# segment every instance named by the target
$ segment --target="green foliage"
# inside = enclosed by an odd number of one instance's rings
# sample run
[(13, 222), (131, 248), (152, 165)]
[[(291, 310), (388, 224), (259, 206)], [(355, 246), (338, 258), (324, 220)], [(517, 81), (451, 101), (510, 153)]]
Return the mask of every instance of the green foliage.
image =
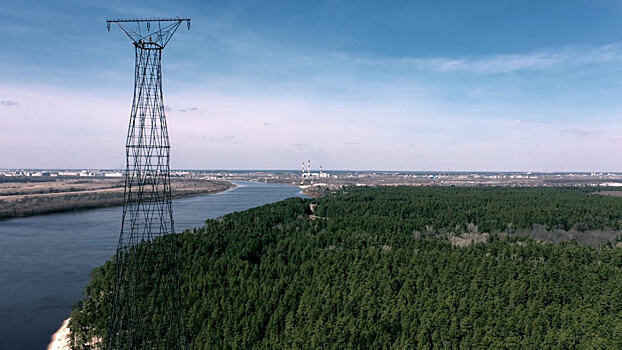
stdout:
[(70, 342), (74, 349), (92, 349), (97, 347), (92, 347), (94, 340), (101, 339), (103, 334), (107, 332), (114, 297), (113, 288), (115, 276), (115, 266), (112, 260), (105, 263), (104, 265), (93, 270), (90, 281), (85, 290), (85, 298), (74, 306), (69, 323), (69, 328), (72, 330), (70, 334)]
[[(438, 231), (460, 233), (469, 223), (479, 225), (480, 231), (503, 232), (509, 226), (528, 229), (535, 223), (552, 227), (559, 224), (569, 229), (580, 222), (594, 229), (617, 228), (622, 218), (622, 199), (591, 195), (586, 190), (566, 189), (451, 188), (396, 188), (350, 189), (315, 201), (315, 216), (310, 216), (310, 200), (292, 199), (207, 221), (205, 226), (179, 235), (184, 316), (187, 334), (193, 349), (236, 348), (240, 349), (341, 348), (401, 349), (408, 348), (511, 348), (622, 348), (622, 249), (607, 245), (600, 250), (572, 242), (559, 244), (539, 243), (529, 238), (492, 236), (488, 242), (460, 248), (453, 245)], [(114, 264), (109, 262), (94, 271), (83, 301), (76, 305), (70, 324), (75, 348), (82, 348), (94, 337), (105, 337), (110, 310)]]
[(421, 231), (427, 226), (452, 230), (465, 231), (468, 223), (476, 224), (481, 232), (504, 232), (510, 227), (514, 229), (530, 229), (533, 224), (541, 224), (550, 229), (569, 230), (573, 228), (590, 229), (603, 229), (607, 228), (618, 230), (622, 229), (622, 201), (616, 197), (591, 194), (594, 190), (577, 188), (532, 188), (482, 187), (478, 188), (460, 187), (420, 187), (416, 188), (385, 188), (363, 189), (350, 188), (341, 192), (341, 195), (333, 196), (321, 200), (316, 210), (318, 215), (328, 217), (359, 216), (364, 219), (357, 221), (364, 227), (369, 227), (368, 219), (373, 220), (373, 224), (383, 226), (398, 224)]

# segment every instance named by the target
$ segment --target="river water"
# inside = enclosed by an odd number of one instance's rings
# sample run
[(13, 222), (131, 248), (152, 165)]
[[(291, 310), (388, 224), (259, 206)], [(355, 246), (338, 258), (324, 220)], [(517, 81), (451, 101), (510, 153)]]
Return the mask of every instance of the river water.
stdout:
[[(122, 207), (114, 207), (77, 212), (38, 216), (0, 221), (0, 349), (45, 349), (49, 343), (52, 335), (69, 315), (72, 307), (81, 297), (93, 268), (101, 265), (115, 253), (120, 227)], [(221, 193), (174, 200), (173, 205), (176, 232), (190, 228), (203, 226), (204, 220), (293, 197), (304, 197), (299, 188), (285, 185), (235, 181), (237, 188)]]

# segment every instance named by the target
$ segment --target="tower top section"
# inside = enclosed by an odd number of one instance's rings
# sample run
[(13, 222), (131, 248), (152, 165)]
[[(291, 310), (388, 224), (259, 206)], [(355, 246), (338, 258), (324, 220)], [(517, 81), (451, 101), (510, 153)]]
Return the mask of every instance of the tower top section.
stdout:
[(117, 24), (122, 31), (128, 36), (135, 46), (145, 49), (163, 49), (169, 41), (175, 32), (182, 23), (186, 22), (189, 31), (191, 18), (177, 18), (162, 18), (140, 19), (111, 19), (107, 20), (107, 27), (110, 32), (111, 23)]

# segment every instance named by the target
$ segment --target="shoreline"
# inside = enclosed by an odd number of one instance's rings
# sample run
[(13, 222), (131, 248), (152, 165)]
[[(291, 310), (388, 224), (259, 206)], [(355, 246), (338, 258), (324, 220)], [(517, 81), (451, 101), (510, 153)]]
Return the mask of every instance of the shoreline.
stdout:
[(63, 322), (61, 326), (51, 337), (51, 343), (47, 346), (47, 350), (70, 350), (69, 341), (69, 337), (70, 331), (68, 327), (68, 323), (71, 318), (66, 318)]
[[(123, 205), (124, 195), (124, 187), (112, 189), (105, 189), (93, 195), (91, 191), (83, 191), (58, 193), (53, 199), (49, 199), (42, 203), (40, 201), (43, 196), (50, 198), (49, 194), (43, 194), (35, 196), (30, 196), (29, 200), (35, 202), (34, 204), (27, 202), (14, 204), (4, 196), (0, 195), (0, 222), (11, 219), (53, 214), (82, 211), (95, 209), (115, 207)], [(200, 187), (185, 188), (183, 181), (177, 182), (178, 186), (173, 186), (172, 191), (172, 199), (179, 199), (221, 193), (238, 187), (230, 181), (218, 180), (199, 180), (206, 186)], [(2, 208), (3, 205), (10, 208)]]

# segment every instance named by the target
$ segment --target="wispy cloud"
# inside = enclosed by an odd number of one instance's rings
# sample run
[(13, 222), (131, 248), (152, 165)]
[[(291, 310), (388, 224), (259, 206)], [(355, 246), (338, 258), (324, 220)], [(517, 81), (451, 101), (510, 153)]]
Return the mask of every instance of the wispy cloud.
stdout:
[(4, 106), (15, 106), (19, 104), (18, 102), (14, 101), (0, 101), (0, 104)]
[(187, 108), (182, 108), (177, 110), (177, 111), (182, 112), (195, 112), (199, 110), (197, 107), (185, 107)]
[(395, 59), (388, 58), (350, 57), (353, 62), (363, 65), (395, 65), (410, 66), (414, 69), (438, 72), (468, 72), (482, 74), (491, 74), (506, 73), (518, 71), (536, 71), (562, 67), (622, 62), (622, 47), (619, 43), (599, 46), (576, 46), (549, 48), (524, 53), (458, 57), (415, 57)]
[(307, 143), (298, 143), (296, 144), (292, 144), (293, 147), (297, 149), (303, 149), (309, 146), (308, 145)]
[(461, 71), (485, 74), (506, 73), (516, 71), (543, 70), (561, 66), (573, 66), (622, 62), (622, 48), (617, 44), (592, 47), (573, 47), (553, 48), (521, 54), (506, 54), (489, 56), (462, 58), (457, 58), (405, 59), (409, 62), (421, 68), (443, 72), (457, 72)]
[[(172, 75), (184, 84), (172, 82), (171, 93), (165, 96), (167, 112), (183, 110), (180, 118), (170, 118), (170, 131), (175, 147), (174, 166), (183, 167), (283, 168), (297, 167), (301, 152), (337, 168), (433, 169), (530, 169), (551, 170), (620, 167), (606, 153), (621, 132), (607, 127), (618, 113), (615, 96), (603, 95), (603, 91), (615, 95), (615, 90), (601, 84), (617, 86), (610, 68), (622, 62), (622, 45), (553, 48), (502, 55), (391, 58), (387, 56), (368, 57), (360, 55), (292, 48), (250, 36), (231, 43), (218, 40), (225, 65), (207, 65), (215, 62), (192, 58), (197, 69), (183, 69), (192, 79), (180, 79), (180, 75)], [(41, 155), (41, 145), (58, 143), (58, 163), (79, 166), (98, 155), (96, 166), (123, 166), (123, 146), (127, 124), (128, 99), (64, 91), (54, 88), (37, 90), (25, 85), (17, 95), (13, 84), (5, 83), (2, 96), (19, 101), (19, 108), (4, 108), (6, 114), (32, 116), (32, 122), (23, 122), (11, 117), (13, 125), (0, 128), (0, 143), (32, 146), (13, 152), (0, 144), (0, 158), (11, 164), (44, 165), (51, 161)], [(75, 148), (76, 141), (64, 135), (84, 135), (85, 150)], [(83, 121), (90, 120), (108, 124), (96, 128)], [(27, 143), (15, 135), (31, 135)], [(519, 72), (507, 80), (504, 73)], [(2, 101), (2, 108), (17, 101)], [(113, 149), (95, 149), (100, 145)], [(207, 132), (218, 137), (203, 136)]]
[[(428, 103), (433, 100), (442, 101), (445, 105), (466, 100), (484, 101), (489, 105), (506, 101), (543, 100), (553, 78), (565, 89), (555, 96), (558, 101), (569, 95), (561, 93), (590, 89), (595, 84), (596, 78), (600, 79), (598, 92), (601, 96), (610, 90), (601, 83), (609, 84), (605, 73), (613, 66), (622, 65), (622, 44), (547, 47), (538, 50), (518, 51), (509, 54), (473, 55), (417, 56), (395, 57), (379, 55), (305, 49), (274, 42), (253, 33), (231, 33), (215, 27), (212, 34), (223, 44), (222, 54), (230, 58), (227, 62), (233, 67), (228, 74), (216, 74), (207, 66), (197, 67), (196, 71), (203, 69), (210, 74), (209, 81), (216, 81), (223, 91), (243, 92), (252, 95), (269, 90), (271, 94), (310, 96), (328, 99), (346, 99), (369, 102), (394, 103), (406, 96), (416, 104)], [(190, 77), (192, 89), (207, 80)], [(587, 81), (579, 78), (593, 73), (593, 78)], [(511, 73), (513, 81), (504, 80)], [(539, 83), (548, 79), (549, 85)], [(513, 117), (523, 119), (523, 114)], [(467, 75), (474, 80), (465, 79)], [(576, 83), (582, 81), (586, 86)], [(485, 101), (490, 96), (491, 101)]]
[(577, 135), (584, 136), (595, 134), (600, 132), (601, 131), (594, 128), (587, 129), (581, 128), (575, 128), (573, 129), (567, 129), (563, 131), (573, 133)]

